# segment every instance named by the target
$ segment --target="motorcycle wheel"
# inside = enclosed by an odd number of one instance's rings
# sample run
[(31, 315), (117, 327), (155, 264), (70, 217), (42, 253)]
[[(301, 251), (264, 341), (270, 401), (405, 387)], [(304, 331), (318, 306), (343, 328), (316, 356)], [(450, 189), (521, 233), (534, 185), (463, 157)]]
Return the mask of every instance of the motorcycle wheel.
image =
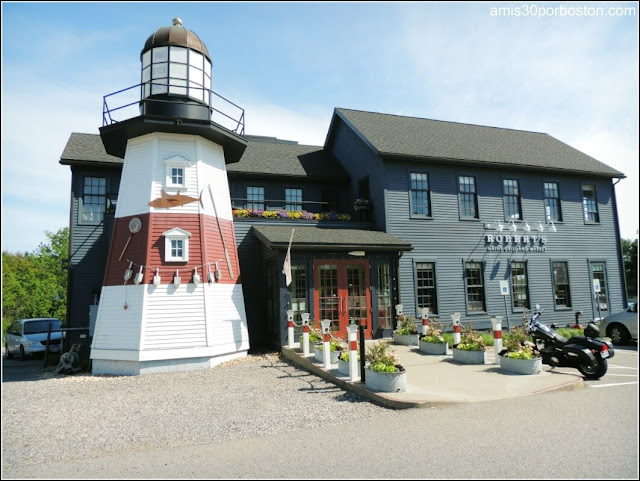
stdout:
[(607, 371), (608, 367), (607, 359), (597, 356), (595, 365), (578, 365), (577, 368), (584, 377), (591, 379), (599, 379), (605, 375)]

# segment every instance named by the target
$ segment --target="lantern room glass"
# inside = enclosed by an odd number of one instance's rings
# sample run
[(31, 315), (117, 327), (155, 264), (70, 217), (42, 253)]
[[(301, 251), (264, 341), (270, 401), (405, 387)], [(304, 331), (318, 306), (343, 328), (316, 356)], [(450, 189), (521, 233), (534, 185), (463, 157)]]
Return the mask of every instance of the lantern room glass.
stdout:
[(174, 46), (164, 46), (151, 49), (142, 55), (141, 66), (141, 81), (142, 85), (141, 96), (143, 100), (151, 95), (163, 94), (180, 95), (189, 97), (210, 106), (211, 70), (211, 62), (202, 54), (189, 48)]

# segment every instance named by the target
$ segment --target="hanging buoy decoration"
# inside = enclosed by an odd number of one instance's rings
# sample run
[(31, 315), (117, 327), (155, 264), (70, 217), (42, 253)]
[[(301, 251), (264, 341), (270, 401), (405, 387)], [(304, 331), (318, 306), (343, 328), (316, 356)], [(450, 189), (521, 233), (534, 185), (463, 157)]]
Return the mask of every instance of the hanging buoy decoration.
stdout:
[(194, 268), (193, 282), (196, 288), (199, 285), (200, 281), (200, 276), (199, 276), (197, 271), (197, 267)]
[(134, 282), (137, 285), (141, 283), (143, 279), (143, 266), (141, 264), (140, 268), (140, 271), (135, 275)]
[(129, 267), (125, 270), (124, 279), (126, 283), (131, 277), (133, 273), (132, 268), (132, 266), (133, 262), (130, 262)]
[(220, 268), (219, 267), (219, 261), (216, 261), (215, 264), (215, 277), (216, 281), (219, 281), (221, 278), (222, 277)]
[(208, 268), (208, 283), (211, 284), (214, 282), (214, 278), (213, 273), (211, 269), (211, 265), (209, 264), (207, 264)]
[(176, 288), (181, 284), (181, 279), (179, 276), (179, 272), (177, 269), (176, 271), (173, 282)]
[(156, 272), (153, 279), (153, 283), (155, 287), (158, 287), (160, 285), (161, 281), (161, 277), (159, 274), (159, 269), (156, 268)]

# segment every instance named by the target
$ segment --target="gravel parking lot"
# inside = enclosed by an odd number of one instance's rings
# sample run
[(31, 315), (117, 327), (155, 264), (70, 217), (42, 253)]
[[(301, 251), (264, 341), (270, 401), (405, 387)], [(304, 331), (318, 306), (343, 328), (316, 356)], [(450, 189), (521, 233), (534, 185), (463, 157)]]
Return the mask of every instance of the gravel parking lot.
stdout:
[(164, 447), (212, 444), (222, 441), (304, 429), (309, 431), (322, 423), (338, 424), (345, 419), (352, 421), (378, 416), (396, 416), (397, 412), (376, 405), (353, 393), (340, 390), (335, 386), (286, 362), (276, 353), (257, 354), (210, 369), (129, 377), (125, 376), (57, 375), (37, 369), (23, 369), (17, 378), (4, 373), (2, 387), (2, 475), (10, 477), (14, 467), (49, 462), (96, 457), (121, 452), (131, 453)]

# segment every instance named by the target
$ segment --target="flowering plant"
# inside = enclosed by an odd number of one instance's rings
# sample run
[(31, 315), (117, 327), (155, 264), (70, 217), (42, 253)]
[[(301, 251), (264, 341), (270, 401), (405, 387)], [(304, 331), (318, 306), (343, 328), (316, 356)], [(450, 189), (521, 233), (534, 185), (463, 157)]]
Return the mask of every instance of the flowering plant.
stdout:
[[(338, 358), (346, 362), (349, 362), (350, 358), (350, 353), (348, 350), (344, 350), (339, 354)], [(360, 361), (360, 354), (358, 353), (357, 359), (359, 363)]]
[(380, 341), (367, 348), (366, 357), (367, 369), (377, 372), (391, 372), (389, 373), (405, 371), (404, 367), (398, 363), (398, 358), (394, 351), (390, 347), (390, 341)]
[(442, 335), (443, 326), (440, 322), (432, 321), (428, 326), (426, 334), (420, 339), (425, 342), (441, 344), (445, 342), (444, 338)]
[(317, 213), (309, 212), (304, 210), (300, 211), (279, 210), (247, 209), (232, 209), (233, 217), (244, 218), (293, 219), (316, 220), (332, 220), (347, 221), (351, 220), (351, 216), (349, 214), (337, 213), (333, 211), (329, 212)]
[(530, 336), (527, 336), (526, 330), (522, 327), (518, 326), (507, 332), (503, 335), (504, 349), (500, 354), (506, 357), (517, 359), (532, 359), (540, 357), (540, 354)]
[(472, 324), (470, 323), (464, 330), (461, 336), (461, 342), (454, 346), (456, 349), (470, 351), (481, 351), (485, 350), (485, 346), (483, 337), (478, 333), (472, 329)]
[(399, 335), (410, 335), (418, 333), (415, 326), (415, 318), (413, 315), (407, 316), (401, 314), (397, 316), (398, 323), (397, 328), (395, 332)]

